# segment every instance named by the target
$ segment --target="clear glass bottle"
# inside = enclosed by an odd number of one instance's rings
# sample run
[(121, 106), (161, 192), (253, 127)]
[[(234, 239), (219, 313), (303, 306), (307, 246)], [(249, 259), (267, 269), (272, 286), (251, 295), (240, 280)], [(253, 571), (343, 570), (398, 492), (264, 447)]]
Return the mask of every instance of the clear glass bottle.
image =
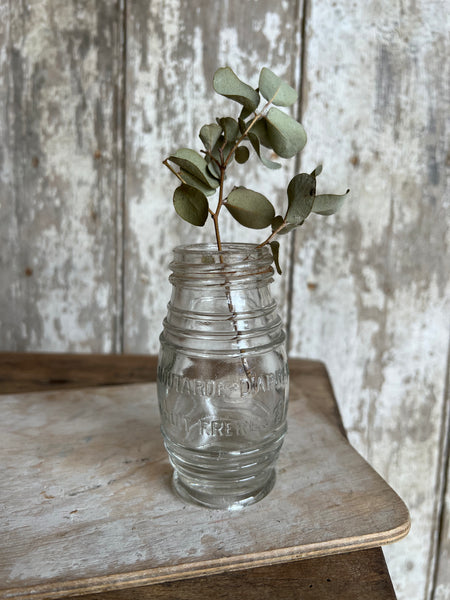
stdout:
[(157, 382), (162, 434), (174, 471), (174, 488), (184, 498), (212, 508), (236, 508), (259, 501), (272, 489), (275, 479), (274, 467), (286, 432), (288, 373), (284, 333), (275, 302), (270, 294), (269, 285), (273, 280), (272, 256), (268, 247), (258, 248), (249, 244), (225, 244), (220, 253), (214, 245), (201, 244), (176, 247), (171, 268), (172, 294), (160, 339), (160, 347)]

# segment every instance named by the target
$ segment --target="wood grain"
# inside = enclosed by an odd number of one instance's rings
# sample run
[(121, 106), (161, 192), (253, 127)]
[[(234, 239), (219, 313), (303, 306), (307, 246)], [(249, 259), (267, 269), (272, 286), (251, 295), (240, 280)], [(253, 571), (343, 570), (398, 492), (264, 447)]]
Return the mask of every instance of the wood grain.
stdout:
[[(308, 171), (321, 162), (325, 168), (318, 181), (319, 192), (352, 190), (343, 212), (328, 219), (310, 219), (298, 233), (294, 276), (291, 353), (322, 359), (328, 366), (351, 441), (406, 500), (412, 511), (413, 529), (407, 540), (385, 552), (400, 599), (431, 598), (438, 523), (441, 455), (443, 451), (443, 428), (450, 308), (449, 195), (448, 190), (449, 52), (446, 2), (438, 1), (363, 3), (316, 0), (309, 3), (304, 82), (304, 122), (310, 140), (302, 155), (302, 167)], [(336, 35), (336, 23), (343, 23)]]
[[(127, 27), (127, 208), (125, 228), (125, 306), (124, 349), (128, 352), (156, 352), (159, 334), (170, 293), (168, 278), (171, 249), (181, 243), (215, 240), (211, 221), (203, 228), (189, 226), (178, 217), (171, 208), (173, 191), (177, 185), (172, 174), (162, 166), (162, 160), (181, 147), (202, 148), (197, 132), (205, 122), (214, 122), (217, 116), (231, 115), (236, 119), (240, 111), (237, 104), (215, 94), (212, 87), (213, 74), (218, 67), (228, 64), (245, 80), (257, 86), (258, 70), (254, 65), (267, 65), (296, 85), (300, 52), (298, 3), (263, 0), (217, 2), (213, 3), (202, 0), (170, 0), (163, 3), (157, 0), (129, 3)], [(233, 167), (230, 185), (245, 185), (261, 191), (277, 206), (286, 203), (285, 190), (295, 165), (286, 165), (279, 171), (263, 170), (253, 162)], [(239, 227), (228, 214), (223, 214), (223, 240), (262, 241), (261, 233)], [(279, 279), (273, 289), (280, 303), (280, 311), (286, 316), (286, 302), (288, 278)], [(289, 270), (289, 245), (287, 242), (281, 254), (283, 270)], [(246, 52), (239, 51), (242, 44)]]
[(117, 121), (120, 98), (120, 14), (115, 0), (101, 0), (93, 5), (87, 0), (71, 3), (61, 0), (1, 1), (0, 134), (2, 140), (0, 188), (1, 232), (2, 252), (0, 258), (2, 290), (0, 298), (0, 338), (2, 347), (12, 350), (44, 349), (82, 351), (110, 351), (115, 348), (117, 303), (117, 264), (120, 245), (116, 228), (120, 219), (117, 180), (121, 178)]
[[(336, 555), (194, 579), (86, 596), (86, 600), (127, 600), (130, 595), (137, 598), (178, 597), (182, 598), (218, 596), (225, 599), (250, 598), (256, 594), (260, 597), (269, 590), (272, 595), (274, 589), (280, 599), (291, 598), (300, 590), (305, 591), (311, 600), (394, 600), (395, 596), (381, 549), (375, 548), (368, 550)], [(9, 393), (47, 389), (59, 389), (66, 386), (108, 385), (114, 382), (125, 384), (154, 380), (156, 369), (156, 357), (142, 356), (32, 354), (0, 353), (1, 392)], [(290, 372), (296, 377), (301, 377), (303, 391), (310, 397), (323, 386), (323, 394), (333, 394), (324, 365), (318, 362), (294, 359), (290, 361)], [(336, 427), (342, 428), (342, 422), (335, 402), (329, 415)]]
[(310, 600), (395, 600), (395, 595), (380, 548), (372, 549), (329, 557), (316, 558), (305, 561), (255, 568), (240, 572), (229, 573), (174, 582), (168, 582), (147, 587), (116, 591), (99, 594), (87, 594), (83, 600), (172, 600), (177, 597), (186, 600), (197, 600), (201, 598), (215, 598), (219, 600), (240, 599), (255, 600), (292, 600), (292, 598), (306, 598)]
[[(277, 485), (267, 499), (242, 512), (211, 511), (178, 501), (166, 485), (171, 472), (159, 434), (154, 384), (1, 396), (2, 411), (2, 502), (9, 508), (2, 522), (2, 577), (4, 597), (60, 597), (68, 594), (124, 588), (203, 574), (239, 569), (393, 542), (407, 533), (409, 525), (408, 513), (400, 500), (350, 447), (335, 422), (339, 419), (323, 365), (309, 362), (296, 365), (305, 375), (306, 384), (294, 372), (291, 395), (290, 431), (279, 464)], [(19, 467), (22, 475), (19, 481), (13, 471)]]
[(96, 355), (45, 353), (32, 353), (20, 354), (5, 352), (0, 352), (0, 394), (60, 389), (81, 388), (100, 385), (108, 386), (129, 383), (150, 382), (156, 380), (157, 357), (153, 355)]

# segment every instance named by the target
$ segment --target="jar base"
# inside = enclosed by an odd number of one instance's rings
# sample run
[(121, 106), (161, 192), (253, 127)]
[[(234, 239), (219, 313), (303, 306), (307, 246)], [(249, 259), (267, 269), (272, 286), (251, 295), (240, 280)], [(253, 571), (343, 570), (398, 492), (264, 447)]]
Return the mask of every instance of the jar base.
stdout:
[(175, 470), (173, 474), (172, 482), (175, 492), (185, 501), (192, 502), (208, 508), (228, 510), (237, 510), (255, 503), (261, 500), (271, 491), (274, 486), (276, 477), (275, 469), (270, 469), (262, 484), (260, 483), (256, 489), (240, 489), (237, 493), (230, 490), (225, 494), (223, 490), (205, 489), (204, 484), (187, 484)]

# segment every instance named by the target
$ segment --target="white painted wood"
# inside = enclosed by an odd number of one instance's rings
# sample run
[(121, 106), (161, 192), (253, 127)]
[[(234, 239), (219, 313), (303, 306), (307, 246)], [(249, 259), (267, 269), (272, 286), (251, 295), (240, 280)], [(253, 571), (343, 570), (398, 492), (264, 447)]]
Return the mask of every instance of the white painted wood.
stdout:
[(412, 511), (412, 532), (405, 541), (387, 551), (388, 564), (400, 600), (429, 598), (436, 524), (438, 477), (448, 340), (449, 280), (448, 176), (446, 172), (446, 127), (448, 120), (448, 6), (441, 1), (365, 3), (318, 0), (311, 3), (307, 31), (304, 120), (310, 141), (301, 160), (306, 171), (323, 161), (324, 167), (318, 190), (343, 192), (349, 186), (352, 194), (340, 216), (309, 221), (297, 239), (292, 328), (292, 353), (324, 360), (329, 368), (350, 439), (404, 498)]
[(2, 0), (0, 4), (0, 134), (1, 138), (0, 171), (1, 250), (0, 263), (0, 344), (3, 349), (35, 350), (111, 351), (114, 347), (116, 311), (116, 250), (118, 246), (115, 229), (117, 216), (116, 180), (120, 176), (116, 142), (117, 138), (116, 118), (119, 96), (119, 14), (115, 0), (101, 0), (92, 11), (92, 3), (86, 0), (73, 3), (62, 0), (9, 2)]
[(162, 581), (377, 546), (398, 540), (409, 531), (409, 514), (404, 504), (348, 443), (331, 414), (335, 403), (326, 382), (319, 381), (312, 394), (294, 377), (292, 386), (288, 434), (279, 460), (277, 481), (271, 493), (262, 501), (240, 511), (217, 511), (183, 503), (170, 489), (171, 468), (161, 439), (155, 384), (1, 396), (0, 447), (0, 503), (3, 508), (0, 518), (0, 598), (55, 598), (110, 589), (128, 588)]
[[(202, 0), (194, 0), (187, 3), (182, 0), (154, 0), (144, 3), (130, 3), (128, 8), (127, 137), (127, 209), (125, 259), (125, 350), (157, 352), (158, 336), (170, 293), (168, 264), (171, 259), (171, 248), (181, 243), (215, 240), (212, 220), (201, 229), (185, 223), (175, 213), (172, 206), (172, 195), (179, 182), (161, 163), (166, 157), (181, 147), (203, 148), (197, 133), (203, 124), (227, 115), (237, 118), (240, 111), (239, 105), (216, 94), (212, 87), (212, 78), (216, 69), (227, 64), (243, 79), (257, 86), (260, 66), (267, 65), (292, 82), (296, 83), (299, 53), (297, 4), (293, 2), (276, 3), (264, 1), (206, 3)], [(285, 200), (285, 189), (294, 169), (287, 162), (281, 171), (272, 171), (261, 166), (257, 163), (233, 166), (228, 186), (245, 185), (265, 194), (279, 207)], [(223, 211), (223, 240), (261, 241), (267, 236), (264, 232), (242, 229)], [(286, 316), (287, 278), (277, 279), (274, 291)], [(288, 271), (289, 243), (285, 243), (281, 256), (284, 271)]]

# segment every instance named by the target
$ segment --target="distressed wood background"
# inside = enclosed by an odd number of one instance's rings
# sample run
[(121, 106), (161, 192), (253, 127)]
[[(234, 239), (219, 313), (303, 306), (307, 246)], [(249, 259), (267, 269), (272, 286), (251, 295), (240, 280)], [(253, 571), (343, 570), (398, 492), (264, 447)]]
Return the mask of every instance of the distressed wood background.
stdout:
[[(296, 169), (310, 170), (323, 161), (318, 191), (353, 191), (342, 213), (330, 218), (312, 217), (292, 241), (282, 240), (284, 275), (273, 285), (290, 333), (290, 354), (326, 361), (352, 443), (404, 498), (411, 510), (413, 525), (409, 537), (385, 551), (399, 600), (448, 600), (450, 596), (450, 536), (448, 355), (449, 351), (449, 196), (448, 191), (449, 53), (448, 1), (444, 0), (378, 0), (370, 2), (319, 0), (222, 0), (0, 0), (0, 278), (0, 349), (22, 351), (155, 352), (169, 294), (168, 265), (171, 247), (183, 240), (210, 240), (213, 232), (191, 227), (178, 220), (170, 204), (174, 180), (160, 162), (171, 150), (196, 143), (198, 127), (234, 105), (210, 92), (214, 69), (227, 64), (256, 85), (259, 66), (266, 65), (292, 82), (300, 91), (299, 113), (310, 139), (297, 164), (275, 172), (245, 169), (247, 186), (256, 186), (279, 205), (283, 202), (285, 185)], [(229, 222), (224, 238), (234, 237), (238, 230)]]

